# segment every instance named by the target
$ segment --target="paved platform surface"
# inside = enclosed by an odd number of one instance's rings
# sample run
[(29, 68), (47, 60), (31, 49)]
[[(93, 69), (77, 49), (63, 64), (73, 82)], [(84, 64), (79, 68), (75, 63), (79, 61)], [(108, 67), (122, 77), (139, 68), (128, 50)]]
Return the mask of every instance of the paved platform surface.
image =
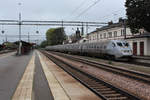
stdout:
[(46, 78), (44, 74), (44, 72), (42, 68), (42, 66), (39, 59), (39, 57), (36, 53), (35, 60), (35, 71), (33, 85), (33, 100), (54, 100), (50, 89), (48, 85), (47, 79)]
[(6, 54), (0, 57), (0, 100), (11, 100), (11, 98), (18, 84), (18, 83), (22, 77), (22, 76), (27, 65), (31, 57), (32, 53), (28, 55), (20, 56), (15, 56), (15, 54), (13, 53), (9, 54), (11, 53), (7, 54)]
[[(69, 100), (102, 100), (98, 97), (88, 89), (85, 87), (80, 83), (68, 74), (65, 72), (55, 64), (47, 58), (40, 53), (40, 55), (39, 53), (42, 62), (40, 63), (45, 63), (44, 66), (47, 67), (46, 70), (47, 72), (44, 73), (51, 73), (55, 79), (56, 82), (55, 83), (57, 82), (60, 87), (58, 86), (53, 88), (53, 83), (52, 85), (50, 81), (50, 84), (51, 90), (53, 94), (54, 98), (54, 100), (56, 96), (56, 100), (68, 100), (66, 99), (57, 98), (58, 95), (63, 97), (66, 95), (67, 96)], [(55, 91), (56, 89), (60, 89), (61, 87), (64, 92), (64, 94), (60, 94), (60, 92), (59, 91)], [(49, 77), (49, 75), (46, 76)]]
[(80, 83), (65, 72), (55, 64), (38, 51), (34, 51), (34, 52), (29, 54), (29, 55), (20, 56), (16, 56), (13, 54), (9, 54), (2, 57), (0, 57), (0, 100), (100, 100), (100, 98), (98, 97), (88, 89), (85, 87)]
[(35, 53), (33, 53), (31, 60), (30, 60), (28, 65), (27, 66), (23, 75), (18, 85), (14, 94), (12, 98), (12, 100), (31, 100), (32, 96), (33, 82), (34, 73), (35, 63)]

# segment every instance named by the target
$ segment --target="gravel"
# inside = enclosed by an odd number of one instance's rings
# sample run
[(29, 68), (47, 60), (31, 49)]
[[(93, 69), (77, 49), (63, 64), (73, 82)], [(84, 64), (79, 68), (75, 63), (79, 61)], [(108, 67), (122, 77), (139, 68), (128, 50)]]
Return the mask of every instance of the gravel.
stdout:
[(103, 80), (112, 84), (115, 85), (115, 86), (127, 91), (130, 93), (139, 97), (143, 100), (150, 100), (150, 85), (149, 85), (145, 83), (140, 82), (136, 80), (132, 79), (126, 77), (111, 73), (112, 72), (108, 72), (101, 69), (90, 66), (86, 64), (84, 64), (74, 61), (69, 60), (59, 56), (57, 56), (56, 55), (54, 56), (64, 60), (66, 62), (73, 65), (74, 67), (75, 65), (77, 69), (78, 68), (93, 75), (94, 76), (100, 79), (104, 79)]

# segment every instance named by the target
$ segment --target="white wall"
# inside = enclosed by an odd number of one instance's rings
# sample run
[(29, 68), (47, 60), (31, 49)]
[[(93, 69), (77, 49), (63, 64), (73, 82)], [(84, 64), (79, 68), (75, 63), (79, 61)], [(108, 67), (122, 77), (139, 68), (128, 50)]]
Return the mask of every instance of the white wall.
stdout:
[[(124, 29), (123, 27), (114, 27), (116, 28), (112, 28), (105, 30), (99, 31), (89, 34), (89, 42), (97, 42), (106, 40), (111, 39), (124, 39), (124, 37), (123, 32), (121, 36), (121, 30), (125, 30)], [(130, 28), (126, 28), (126, 37), (131, 37), (132, 35), (131, 30), (130, 32)], [(115, 30), (117, 32), (117, 36), (115, 38), (114, 34)], [(112, 32), (112, 37), (109, 37), (109, 32)], [(104, 34), (106, 34), (106, 37), (104, 37)]]
[(147, 44), (147, 55), (150, 56), (150, 38), (148, 38), (147, 41), (148, 41)]
[(127, 39), (127, 40), (129, 43), (133, 51), (133, 42), (137, 42), (137, 55), (140, 55), (140, 42), (144, 42), (144, 55), (146, 56), (150, 55), (150, 46), (148, 46), (148, 44), (150, 43), (150, 39), (149, 39), (149, 43), (148, 42), (147, 40), (148, 40), (147, 38), (137, 38), (133, 39)]

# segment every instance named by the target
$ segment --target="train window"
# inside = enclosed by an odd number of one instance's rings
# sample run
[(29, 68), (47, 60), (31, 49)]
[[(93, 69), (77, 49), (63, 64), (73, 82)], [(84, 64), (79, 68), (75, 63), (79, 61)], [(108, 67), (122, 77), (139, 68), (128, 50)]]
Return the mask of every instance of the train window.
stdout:
[(106, 49), (106, 46), (104, 46), (104, 49)]
[(115, 43), (112, 43), (112, 46), (115, 47), (116, 46)]
[(117, 42), (117, 45), (121, 47), (123, 46), (121, 42)]
[(130, 45), (127, 43), (123, 43), (125, 47), (128, 47)]

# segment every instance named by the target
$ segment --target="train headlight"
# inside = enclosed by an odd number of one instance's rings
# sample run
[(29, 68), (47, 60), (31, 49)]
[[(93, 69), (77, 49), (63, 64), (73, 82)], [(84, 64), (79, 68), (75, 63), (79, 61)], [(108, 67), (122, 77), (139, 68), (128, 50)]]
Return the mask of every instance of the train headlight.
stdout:
[(121, 52), (124, 52), (124, 50), (121, 50)]
[(121, 50), (121, 52), (125, 53), (129, 53), (131, 51), (129, 50)]

